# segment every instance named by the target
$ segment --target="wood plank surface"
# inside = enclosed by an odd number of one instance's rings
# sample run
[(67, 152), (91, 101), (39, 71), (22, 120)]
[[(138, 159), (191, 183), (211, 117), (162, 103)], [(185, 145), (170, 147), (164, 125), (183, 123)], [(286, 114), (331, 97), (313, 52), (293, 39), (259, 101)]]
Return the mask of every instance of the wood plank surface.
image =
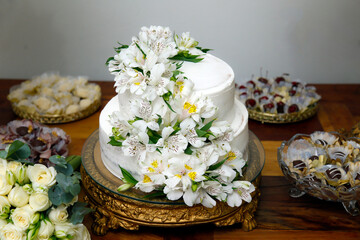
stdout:
[[(129, 231), (121, 229), (114, 231), (110, 231), (106, 236), (96, 236), (92, 233), (92, 239), (104, 240), (131, 239), (144, 239), (149, 240), (166, 239), (170, 240), (183, 239), (311, 239), (360, 239), (360, 216), (352, 217), (344, 210), (341, 203), (323, 201), (306, 195), (296, 199), (289, 197), (288, 192), (290, 186), (284, 177), (277, 163), (277, 149), (283, 140), (289, 140), (295, 133), (311, 133), (318, 130), (335, 131), (342, 128), (349, 130), (360, 118), (360, 84), (316, 84), (318, 92), (322, 97), (318, 114), (312, 118), (298, 123), (278, 125), (274, 124), (263, 124), (249, 119), (249, 128), (261, 141), (265, 149), (266, 161), (262, 174), (262, 181), (260, 186), (261, 196), (256, 214), (257, 228), (250, 232), (244, 232), (238, 224), (234, 226), (219, 228), (209, 224), (178, 228), (159, 228), (141, 227), (139, 231)], [(94, 114), (88, 118), (70, 123), (53, 125), (61, 128), (71, 136), (70, 154), (81, 154), (82, 146), (89, 135), (99, 127), (98, 119), (101, 110), (105, 105), (115, 94), (113, 87), (113, 82), (97, 82), (102, 88), (102, 107)], [(12, 120), (17, 119), (16, 115), (12, 112), (10, 104), (6, 99), (10, 87), (20, 83), (20, 80), (1, 79), (0, 84), (0, 124), (5, 124)], [(89, 214), (83, 223), (91, 230), (92, 218)], [(84, 198), (82, 191), (80, 199)]]

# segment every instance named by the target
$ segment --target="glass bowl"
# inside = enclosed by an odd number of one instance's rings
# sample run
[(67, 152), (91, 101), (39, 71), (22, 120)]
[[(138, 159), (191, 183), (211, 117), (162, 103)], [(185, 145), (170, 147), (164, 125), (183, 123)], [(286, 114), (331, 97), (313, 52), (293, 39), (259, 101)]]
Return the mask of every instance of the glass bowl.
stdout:
[[(278, 149), (278, 162), (283, 173), (292, 186), (289, 191), (290, 196), (296, 198), (307, 194), (322, 200), (341, 202), (347, 212), (353, 216), (359, 215), (360, 186), (358, 176), (353, 177), (353, 172), (350, 172), (348, 165), (356, 166), (360, 166), (360, 158), (359, 149), (353, 148), (357, 154), (355, 158), (351, 159), (351, 157), (356, 154), (350, 153), (342, 163), (341, 158), (334, 159), (332, 149), (342, 146), (338, 144), (323, 146), (318, 140), (314, 140), (314, 134), (320, 132), (316, 132), (310, 135), (302, 134), (297, 134), (288, 141), (284, 141)], [(341, 142), (352, 142), (358, 145), (360, 138), (355, 138), (347, 139), (336, 133), (326, 133), (334, 135)], [(335, 178), (333, 173), (336, 171), (342, 174), (340, 179)], [(320, 160), (313, 156), (322, 156), (322, 164), (319, 164)], [(360, 170), (353, 170), (353, 166), (351, 171), (355, 171), (360, 175)], [(301, 167), (305, 167), (300, 171)], [(312, 160), (308, 158), (317, 159)]]

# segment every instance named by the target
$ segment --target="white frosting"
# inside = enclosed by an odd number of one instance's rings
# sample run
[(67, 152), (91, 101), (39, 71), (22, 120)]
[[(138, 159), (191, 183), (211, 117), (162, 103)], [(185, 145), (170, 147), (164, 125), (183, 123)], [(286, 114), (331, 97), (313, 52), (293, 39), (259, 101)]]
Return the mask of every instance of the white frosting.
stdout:
[[(229, 122), (234, 132), (234, 139), (231, 144), (233, 146), (245, 153), (247, 148), (248, 140), (248, 113), (245, 107), (239, 100), (235, 98), (234, 73), (230, 66), (220, 59), (207, 53), (201, 62), (197, 63), (184, 62), (180, 70), (183, 71), (185, 76), (194, 82), (194, 88), (195, 92), (199, 92), (203, 95), (209, 97), (218, 108), (217, 120), (225, 120)], [(119, 110), (121, 105), (121, 111), (130, 112), (129, 105), (129, 93), (119, 94), (110, 100), (110, 102), (105, 106), (100, 115), (99, 130), (99, 138), (101, 150), (101, 156), (104, 164), (111, 173), (118, 177), (122, 176), (119, 165), (127, 169), (134, 177), (139, 179), (137, 172), (138, 166), (135, 157), (129, 157), (125, 156), (120, 148), (109, 145), (109, 138), (112, 134), (112, 127), (109, 121), (109, 116), (115, 111)]]

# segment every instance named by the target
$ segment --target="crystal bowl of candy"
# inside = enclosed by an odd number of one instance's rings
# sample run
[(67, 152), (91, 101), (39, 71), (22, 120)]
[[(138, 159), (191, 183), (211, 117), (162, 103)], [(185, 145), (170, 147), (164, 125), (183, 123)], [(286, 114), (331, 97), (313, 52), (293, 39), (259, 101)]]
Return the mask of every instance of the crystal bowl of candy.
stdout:
[(347, 212), (354, 216), (359, 215), (360, 187), (360, 138), (347, 138), (338, 133), (317, 131), (309, 135), (303, 134), (298, 134), (294, 136), (288, 141), (284, 141), (278, 149), (278, 161), (281, 169), (285, 176), (292, 186), (289, 191), (290, 197), (300, 197), (306, 194), (316, 197), (323, 200), (341, 202)]
[(316, 87), (307, 85), (305, 82), (298, 80), (291, 80), (287, 74), (283, 74), (285, 75), (274, 78), (257, 77), (252, 79), (241, 85), (236, 85), (237, 95), (244, 104), (248, 110), (250, 118), (258, 121), (270, 123), (285, 123), (301, 121), (316, 114), (318, 107), (318, 102), (321, 98), (319, 94), (316, 93)]

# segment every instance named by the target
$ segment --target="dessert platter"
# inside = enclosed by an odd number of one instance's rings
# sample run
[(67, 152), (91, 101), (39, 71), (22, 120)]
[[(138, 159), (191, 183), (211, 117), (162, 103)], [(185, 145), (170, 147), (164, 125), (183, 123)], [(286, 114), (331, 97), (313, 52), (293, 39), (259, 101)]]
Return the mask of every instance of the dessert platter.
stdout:
[(246, 107), (249, 113), (249, 118), (259, 121), (269, 123), (289, 123), (301, 121), (309, 118), (315, 115), (318, 109), (318, 101), (322, 98), (316, 92), (316, 88), (305, 83), (299, 80), (291, 80), (287, 73), (282, 76), (272, 78), (258, 77), (248, 81), (243, 85), (236, 85), (237, 95)]
[(331, 201), (341, 202), (348, 213), (354, 216), (359, 215), (360, 183), (360, 138), (352, 137), (348, 138), (338, 133), (332, 132), (322, 132), (318, 131), (309, 135), (303, 134), (298, 134), (294, 136), (288, 141), (284, 141), (278, 151), (278, 158), (279, 164), (285, 176), (293, 186), (289, 192), (290, 196), (295, 197), (300, 197), (306, 193), (320, 199)]
[(101, 106), (101, 91), (99, 85), (93, 83), (89, 83), (87, 78), (83, 77), (64, 77), (54, 73), (45, 73), (40, 76), (33, 78), (11, 88), (8, 97), (8, 99), (11, 103), (12, 108), (16, 115), (22, 118), (35, 120), (41, 123), (52, 124), (69, 122), (81, 119), (91, 115), (93, 113)]
[(245, 230), (252, 230), (256, 225), (254, 215), (260, 193), (259, 188), (260, 177), (265, 158), (261, 143), (254, 134), (248, 130), (248, 114), (246, 108), (235, 95), (234, 73), (231, 67), (222, 60), (208, 53), (208, 49), (204, 49), (187, 33), (174, 36), (170, 29), (158, 26), (142, 27), (138, 36), (133, 37), (130, 45), (121, 45), (116, 48), (116, 55), (108, 59), (107, 63), (109, 70), (115, 77), (116, 96), (111, 99), (101, 112), (99, 120), (99, 129), (89, 137), (83, 148), (83, 165), (82, 174), (86, 195), (86, 199), (95, 210), (95, 219), (93, 230), (98, 234), (105, 234), (108, 230), (122, 227), (126, 229), (138, 229), (140, 225), (161, 226), (180, 226), (212, 222), (220, 226), (242, 223)]

